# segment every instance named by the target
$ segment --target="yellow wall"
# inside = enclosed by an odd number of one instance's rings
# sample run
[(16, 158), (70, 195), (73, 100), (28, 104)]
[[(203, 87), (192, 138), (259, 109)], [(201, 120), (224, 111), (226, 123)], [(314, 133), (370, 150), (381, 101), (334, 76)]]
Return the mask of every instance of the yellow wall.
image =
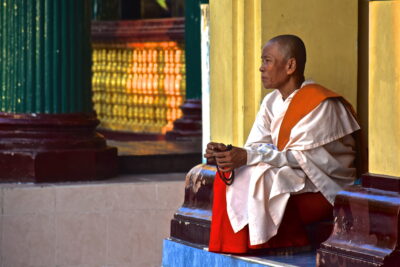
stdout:
[(308, 60), (306, 68), (306, 77), (310, 78), (343, 95), (355, 106), (357, 97), (357, 52), (358, 1), (328, 0), (304, 0), (300, 1), (286, 0), (210, 0), (210, 23), (211, 45), (210, 49), (211, 109), (211, 140), (242, 145), (245, 141), (252, 125), (262, 97), (266, 92), (261, 86), (259, 70), (261, 49), (263, 44), (275, 35), (289, 33), (299, 35), (305, 42), (308, 52)]
[(262, 27), (263, 31), (263, 43), (276, 35), (289, 33), (297, 35), (302, 38), (305, 43), (307, 51), (306, 78), (310, 78), (319, 83), (343, 95), (356, 107), (357, 101), (357, 55), (358, 51), (357, 46), (358, 22), (358, 1), (354, 0), (350, 1), (336, 0), (304, 0), (300, 1), (286, 0), (269, 0), (264, 2), (262, 7), (263, 13)]
[(211, 140), (239, 145), (243, 145), (256, 114), (261, 96), (261, 81), (258, 72), (261, 42), (261, 0), (210, 0), (210, 52), (211, 116)]
[(369, 40), (370, 44), (369, 57), (370, 61), (369, 66), (369, 89), (370, 93), (369, 100), (369, 172), (379, 174), (395, 176), (400, 176), (400, 166), (399, 162), (400, 154), (400, 123), (399, 119), (400, 113), (400, 1), (381, 1), (377, 2), (370, 2), (370, 25)]

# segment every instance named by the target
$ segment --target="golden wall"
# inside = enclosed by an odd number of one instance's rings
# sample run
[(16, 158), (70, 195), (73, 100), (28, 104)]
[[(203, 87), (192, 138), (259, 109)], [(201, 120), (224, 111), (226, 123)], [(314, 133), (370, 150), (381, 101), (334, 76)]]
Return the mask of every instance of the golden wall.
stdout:
[(310, 78), (343, 95), (356, 107), (357, 101), (357, 67), (358, 51), (357, 47), (358, 21), (358, 1), (328, 0), (304, 0), (300, 1), (286, 0), (210, 0), (210, 23), (211, 45), (210, 51), (211, 89), (211, 140), (229, 143), (237, 145), (243, 145), (250, 130), (262, 97), (266, 92), (261, 86), (260, 75), (258, 69), (260, 65), (261, 48), (266, 41), (279, 34), (296, 34), (304, 40), (308, 53), (308, 59), (306, 69), (306, 78)]
[(311, 79), (341, 94), (347, 99), (356, 107), (357, 103), (357, 58), (358, 50), (357, 46), (358, 30), (358, 1), (328, 0), (304, 0), (300, 1), (284, 0), (269, 0), (264, 2), (262, 7), (263, 13), (262, 30), (263, 43), (267, 42), (270, 38), (280, 34), (295, 34), (302, 38), (306, 46), (307, 54), (306, 72), (305, 73), (306, 79)]
[(100, 123), (99, 127), (106, 130), (121, 131), (135, 133), (144, 133), (163, 134), (173, 129), (173, 121), (182, 116), (182, 112), (178, 107), (184, 103), (186, 93), (184, 52), (182, 44), (175, 42), (125, 42), (105, 43), (93, 42), (92, 46), (93, 50), (92, 55), (92, 92), (94, 107)]
[(400, 1), (370, 1), (369, 56), (369, 152), (369, 172), (379, 174), (395, 176), (400, 176), (400, 166), (399, 162), (400, 154), (400, 122), (399, 118), (400, 112)]
[(211, 140), (239, 145), (244, 143), (257, 111), (261, 95), (261, 82), (258, 70), (260, 60), (261, 36), (261, 0), (210, 0), (210, 73), (211, 129)]

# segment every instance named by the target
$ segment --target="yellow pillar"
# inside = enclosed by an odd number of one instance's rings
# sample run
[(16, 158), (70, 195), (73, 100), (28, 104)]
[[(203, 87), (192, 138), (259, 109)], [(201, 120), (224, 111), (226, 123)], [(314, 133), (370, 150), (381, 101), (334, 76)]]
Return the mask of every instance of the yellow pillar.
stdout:
[(376, 174), (381, 174), (400, 177), (400, 166), (399, 162), (400, 154), (400, 63), (400, 1), (374, 1), (370, 3), (370, 23), (369, 42), (370, 46), (369, 51), (369, 92), (370, 90), (369, 102), (369, 172)]
[(369, 1), (369, 65), (368, 69), (369, 75), (369, 174), (363, 175), (360, 186), (351, 186), (338, 193), (335, 200), (335, 223), (332, 234), (320, 247), (317, 252), (317, 266), (336, 266), (339, 261), (344, 266), (397, 266), (400, 261), (398, 253), (398, 245), (400, 241), (398, 228), (400, 220), (400, 203), (399, 190), (400, 166), (398, 162), (400, 154), (400, 140), (399, 136), (400, 126), (399, 116), (400, 110), (400, 1)]
[(242, 146), (245, 141), (259, 106), (261, 95), (261, 82), (258, 70), (260, 62), (261, 36), (261, 0), (210, 0), (210, 46), (211, 118), (211, 140)]

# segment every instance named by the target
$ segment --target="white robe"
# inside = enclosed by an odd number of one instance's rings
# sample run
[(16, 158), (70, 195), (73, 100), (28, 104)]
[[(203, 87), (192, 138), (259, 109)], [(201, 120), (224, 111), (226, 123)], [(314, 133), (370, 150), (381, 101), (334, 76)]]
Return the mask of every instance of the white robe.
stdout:
[(275, 151), (276, 155), (266, 157), (263, 153), (256, 149), (264, 144), (272, 144), (277, 146), (280, 126), (289, 104), (293, 97), (298, 91), (293, 92), (284, 102), (279, 91), (275, 90), (264, 98), (258, 114), (245, 146), (248, 154), (247, 165), (235, 170), (235, 180), (233, 185), (227, 187), (227, 212), (234, 232), (238, 232), (248, 224), (251, 245), (261, 244), (266, 242), (277, 233), (280, 224), (290, 195), (307, 192), (321, 192), (329, 202), (333, 204), (335, 196), (343, 187), (352, 184), (356, 176), (356, 170), (353, 164), (355, 156), (355, 142), (350, 134), (361, 128), (351, 114), (338, 99), (328, 99), (323, 102), (298, 122), (292, 129), (288, 143), (282, 152)]

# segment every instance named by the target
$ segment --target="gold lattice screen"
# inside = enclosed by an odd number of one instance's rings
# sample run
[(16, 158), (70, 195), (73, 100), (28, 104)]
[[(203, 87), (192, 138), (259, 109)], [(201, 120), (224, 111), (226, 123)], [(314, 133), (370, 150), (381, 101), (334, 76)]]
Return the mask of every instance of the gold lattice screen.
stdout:
[(185, 99), (185, 61), (183, 46), (177, 42), (134, 42), (132, 43), (97, 43), (93, 45), (93, 71), (92, 84), (94, 108), (101, 122), (100, 127), (107, 129), (123, 131), (153, 133), (164, 133), (173, 128), (173, 121), (183, 115), (179, 107)]

